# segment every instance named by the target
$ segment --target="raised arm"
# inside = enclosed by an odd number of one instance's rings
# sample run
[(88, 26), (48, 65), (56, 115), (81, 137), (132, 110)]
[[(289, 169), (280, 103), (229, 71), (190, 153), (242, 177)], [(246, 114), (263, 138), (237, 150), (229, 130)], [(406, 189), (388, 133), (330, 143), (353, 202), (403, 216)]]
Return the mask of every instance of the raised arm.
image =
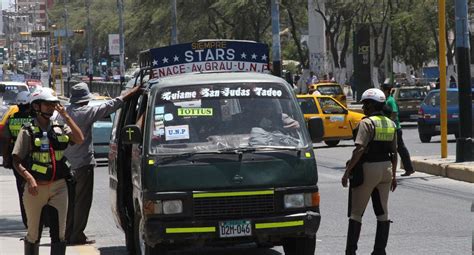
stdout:
[(72, 132), (71, 135), (71, 141), (75, 143), (76, 144), (82, 144), (84, 141), (84, 137), (82, 132), (75, 122), (74, 121), (65, 110), (64, 106), (57, 104), (55, 108), (69, 127), (70, 127)]

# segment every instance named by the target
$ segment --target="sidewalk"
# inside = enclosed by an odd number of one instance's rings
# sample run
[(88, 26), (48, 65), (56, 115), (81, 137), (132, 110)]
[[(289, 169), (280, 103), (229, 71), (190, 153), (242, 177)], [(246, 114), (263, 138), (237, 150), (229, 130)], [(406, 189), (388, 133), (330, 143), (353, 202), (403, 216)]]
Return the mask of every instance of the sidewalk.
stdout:
[(434, 175), (442, 176), (457, 180), (474, 183), (474, 162), (455, 163), (455, 156), (448, 156), (447, 158), (443, 159), (438, 156), (412, 156), (411, 158), (414, 169), (418, 172), (422, 172)]
[[(20, 238), (23, 238), (26, 234), (21, 218), (18, 200), (18, 195), (16, 189), (15, 178), (12, 173), (11, 170), (0, 167), (0, 255), (22, 255), (24, 252), (24, 245)], [(66, 250), (66, 254), (71, 255), (84, 255), (101, 254), (94, 246), (86, 245), (80, 246), (68, 246)], [(40, 255), (50, 255), (50, 246), (49, 229), (43, 230), (39, 252)]]

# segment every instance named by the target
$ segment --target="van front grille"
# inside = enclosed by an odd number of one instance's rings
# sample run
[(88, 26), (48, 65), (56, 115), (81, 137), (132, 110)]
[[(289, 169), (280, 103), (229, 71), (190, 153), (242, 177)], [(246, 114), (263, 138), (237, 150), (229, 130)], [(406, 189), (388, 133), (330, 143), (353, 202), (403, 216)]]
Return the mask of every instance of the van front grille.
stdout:
[(257, 217), (270, 214), (274, 212), (274, 196), (272, 193), (267, 195), (236, 196), (224, 197), (218, 197), (194, 198), (194, 217), (197, 219), (209, 219), (217, 217), (221, 219), (237, 219), (249, 217)]

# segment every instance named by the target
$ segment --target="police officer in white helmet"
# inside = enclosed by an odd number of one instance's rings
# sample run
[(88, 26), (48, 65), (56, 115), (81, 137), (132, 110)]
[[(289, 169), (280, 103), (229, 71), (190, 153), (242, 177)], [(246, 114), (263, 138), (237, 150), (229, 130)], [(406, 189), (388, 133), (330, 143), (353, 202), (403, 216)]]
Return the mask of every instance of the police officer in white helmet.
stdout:
[(373, 88), (365, 91), (362, 95), (361, 100), (363, 104), (363, 109), (366, 116), (359, 124), (355, 142), (356, 147), (353, 152), (351, 159), (347, 162), (346, 170), (341, 180), (343, 187), (347, 187), (348, 180), (350, 179), (349, 202), (349, 223), (346, 250), (346, 254), (356, 254), (357, 246), (361, 228), (362, 216), (368, 204), (369, 198), (372, 198), (373, 207), (377, 220), (377, 226), (374, 249), (372, 254), (384, 254), (388, 239), (390, 222), (388, 218), (388, 198), (390, 190), (394, 191), (397, 185), (395, 173), (397, 166), (396, 133), (396, 124), (390, 119), (385, 117), (382, 110), (386, 99), (384, 93), (378, 89)]
[[(68, 192), (65, 179), (69, 173), (69, 166), (63, 150), (71, 143), (82, 143), (84, 139), (81, 131), (67, 113), (63, 106), (59, 104), (59, 100), (50, 88), (40, 88), (31, 94), (30, 99), (33, 120), (30, 125), (24, 124), (20, 130), (12, 152), (14, 168), (24, 179), (26, 183), (23, 195), (23, 199), (28, 222), (28, 229), (25, 241), (24, 255), (37, 255), (39, 251), (38, 247), (41, 234), (39, 229), (41, 210), (47, 204), (52, 206), (58, 211), (59, 241), (51, 243), (51, 254), (58, 255), (65, 254), (66, 245), (65, 240), (66, 215), (68, 204)], [(66, 125), (53, 122), (51, 118), (56, 110), (65, 119)]]

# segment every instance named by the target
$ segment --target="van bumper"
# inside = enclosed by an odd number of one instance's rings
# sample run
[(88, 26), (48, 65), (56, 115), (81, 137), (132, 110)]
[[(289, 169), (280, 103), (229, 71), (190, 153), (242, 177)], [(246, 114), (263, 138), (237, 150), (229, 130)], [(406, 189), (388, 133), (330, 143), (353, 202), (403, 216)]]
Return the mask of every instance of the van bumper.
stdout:
[(178, 243), (199, 244), (212, 244), (247, 243), (251, 242), (279, 244), (284, 238), (289, 238), (309, 236), (314, 236), (319, 229), (321, 216), (319, 212), (313, 211), (307, 211), (307, 212), (281, 216), (277, 216), (254, 219), (246, 219), (251, 221), (252, 231), (250, 236), (232, 237), (220, 237), (219, 228), (220, 220), (190, 221), (185, 220), (170, 222), (165, 222), (155, 219), (148, 219), (145, 225), (145, 240), (148, 245)]

